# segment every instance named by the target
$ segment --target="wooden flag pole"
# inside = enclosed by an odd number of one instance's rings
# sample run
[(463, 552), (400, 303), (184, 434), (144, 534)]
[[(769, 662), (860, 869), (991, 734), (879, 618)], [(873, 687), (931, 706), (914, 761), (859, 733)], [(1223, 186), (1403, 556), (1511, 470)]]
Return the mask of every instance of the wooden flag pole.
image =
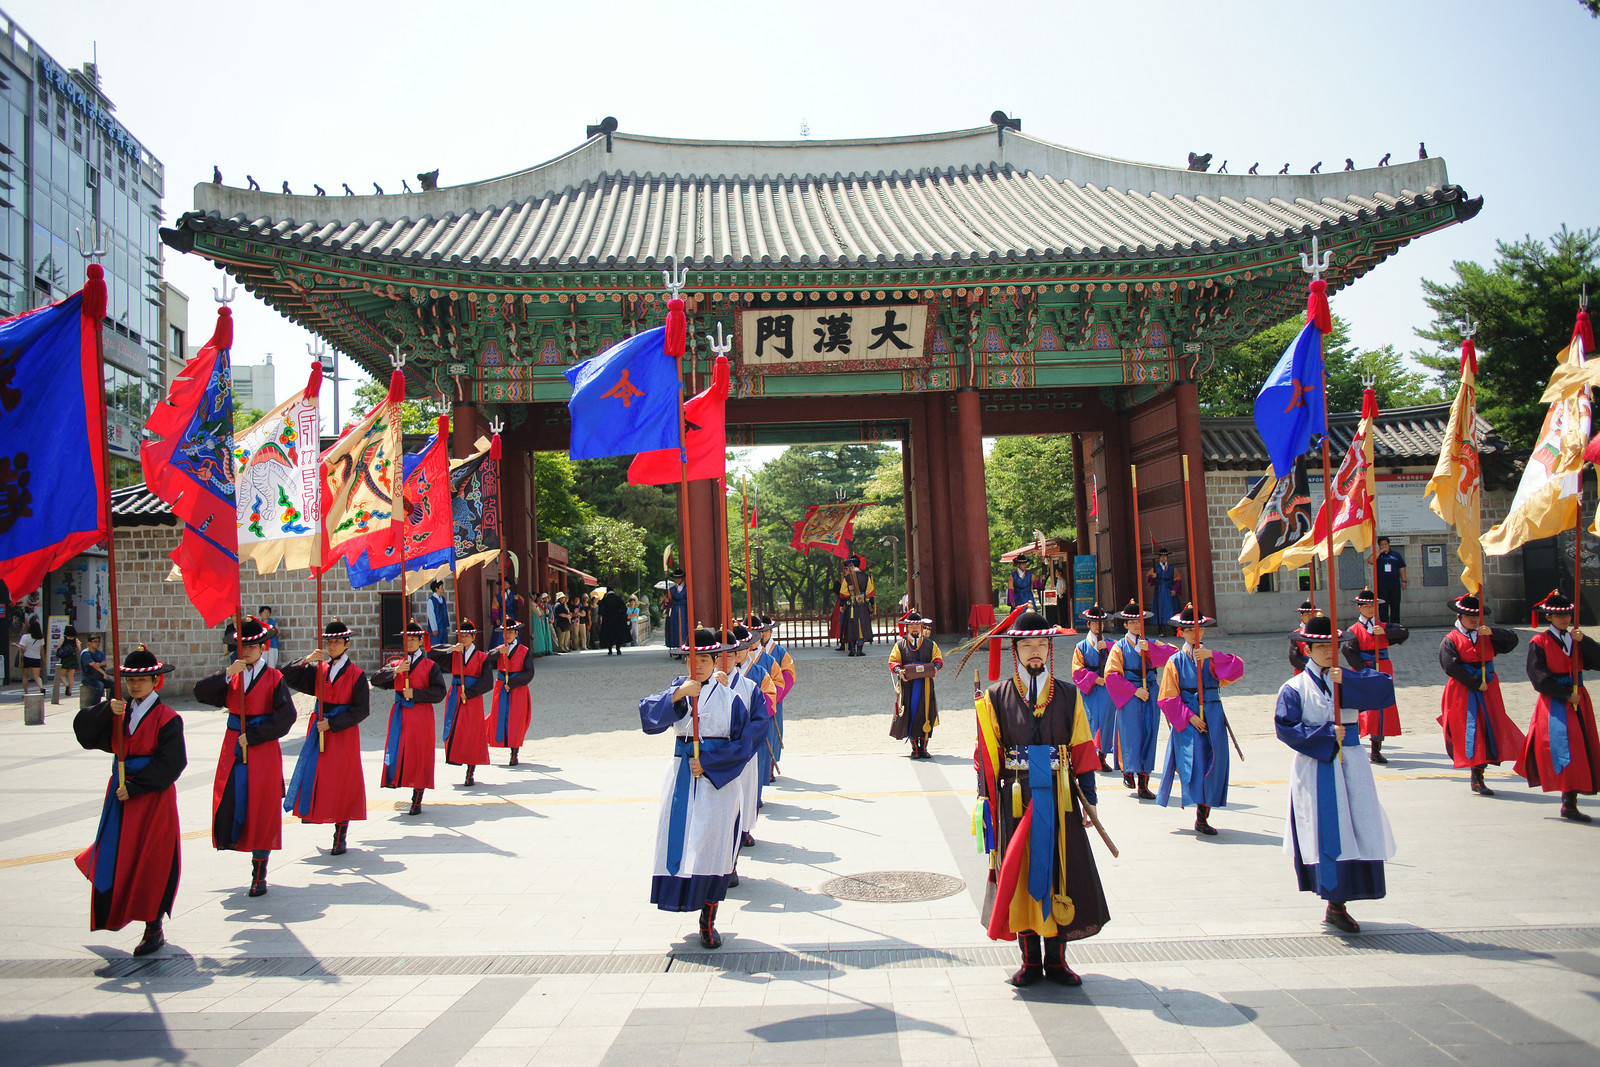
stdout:
[(747, 490), (746, 485), (747, 479), (742, 472), (741, 477), (741, 514), (744, 531), (744, 577), (746, 597), (746, 613), (747, 619), (754, 615), (754, 608), (750, 566), (750, 541), (749, 537), (750, 521)]
[[(1130, 474), (1132, 490), (1131, 512), (1133, 520), (1133, 540), (1136, 556), (1136, 601), (1142, 627), (1145, 623), (1143, 594), (1144, 576), (1142, 565), (1142, 546), (1140, 538), (1140, 522), (1138, 498), (1137, 464), (1130, 464)], [(1140, 688), (1148, 688), (1148, 652), (1143, 650), (1140, 654), (1141, 663), (1140, 676)], [(1142, 634), (1141, 639), (1145, 641), (1148, 650), (1148, 634)], [(1139, 642), (1135, 641), (1135, 649)]]
[[(80, 252), (91, 261), (82, 301), (94, 300), (93, 331), (98, 382), (99, 424), (101, 428), (101, 486), (103, 493), (100, 504), (105, 519), (110, 619), (110, 635), (113, 695), (116, 700), (123, 699), (117, 578), (117, 559), (115, 546), (110, 477), (111, 463), (105, 382), (105, 361), (103, 341), (103, 320), (107, 305), (106, 291), (100, 259), (107, 254), (103, 249), (83, 247), (80, 234)], [(111, 732), (119, 789), (125, 788), (126, 780), (125, 764), (126, 742), (123, 725), (127, 720), (114, 717)], [(92, 282), (96, 290), (95, 295), (88, 292)]]
[[(733, 623), (731, 588), (731, 539), (728, 533), (728, 516), (726, 474), (716, 482), (718, 500), (720, 565), (721, 569), (722, 627), (730, 636)], [(732, 336), (725, 337), (720, 320), (716, 325), (715, 336), (706, 335), (713, 359), (727, 356), (732, 347)], [(729, 670), (731, 653), (725, 647), (719, 657), (720, 669), (725, 673)], [(686, 463), (686, 449), (683, 455)]]
[[(1574, 586), (1572, 627), (1581, 632), (1581, 622), (1583, 513), (1584, 507), (1583, 465), (1580, 461), (1577, 479), (1577, 498), (1574, 531)], [(1583, 656), (1581, 648), (1575, 640), (1572, 661), (1573, 682), (1575, 690), (1582, 687), (1581, 669)], [(1577, 348), (1577, 360), (1580, 366), (1585, 362), (1585, 343), (1581, 334), (1576, 329), (1572, 344)], [(1586, 285), (1580, 298), (1580, 324), (1588, 304)], [(1587, 445), (1587, 441), (1579, 442), (1580, 449)], [(1580, 395), (1588, 390), (1586, 385)]]
[[(674, 336), (671, 301), (680, 301), (678, 312), (682, 314), (681, 291), (686, 282), (688, 270), (687, 266), (663, 271), (664, 284), (670, 294), (666, 341), (668, 347), (678, 347), (675, 341), (681, 344), (680, 351), (667, 353), (674, 361), (678, 376), (679, 392), (678, 415), (680, 446), (680, 526), (683, 534), (686, 595), (686, 617), (684, 621), (687, 675), (692, 679), (696, 644), (695, 633), (698, 625), (695, 610), (692, 539), (688, 494), (686, 424), (683, 408), (685, 396), (684, 385), (684, 360), (687, 354), (687, 323), (678, 337)], [(690, 698), (693, 758), (698, 761), (700, 753), (700, 725), (697, 696)]]

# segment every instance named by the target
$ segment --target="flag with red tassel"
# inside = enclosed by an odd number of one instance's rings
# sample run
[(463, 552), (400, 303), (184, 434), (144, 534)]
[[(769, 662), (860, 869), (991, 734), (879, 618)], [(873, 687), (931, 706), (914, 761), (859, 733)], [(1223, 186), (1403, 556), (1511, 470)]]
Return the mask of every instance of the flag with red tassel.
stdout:
[(1307, 306), (1306, 324), (1280, 357), (1259, 393), (1254, 404), (1254, 421), (1268, 451), (1273, 468), (1278, 471), (1292, 471), (1295, 458), (1309, 450), (1312, 437), (1326, 433), (1326, 406), (1324, 389), (1322, 337), (1331, 331), (1331, 314), (1326, 295), (1327, 283), (1319, 277), (1311, 283)]

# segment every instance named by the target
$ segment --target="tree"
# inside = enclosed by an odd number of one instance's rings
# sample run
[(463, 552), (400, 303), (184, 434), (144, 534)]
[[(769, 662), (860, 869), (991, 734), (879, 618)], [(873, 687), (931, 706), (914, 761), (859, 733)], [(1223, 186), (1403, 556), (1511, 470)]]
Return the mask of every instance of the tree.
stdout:
[[(1361, 402), (1363, 373), (1377, 377), (1374, 388), (1380, 407), (1390, 408), (1440, 402), (1445, 394), (1429, 382), (1427, 375), (1406, 369), (1405, 358), (1390, 345), (1376, 351), (1358, 352), (1350, 345), (1348, 324), (1334, 315), (1332, 332), (1322, 340), (1328, 383), (1328, 411), (1358, 411)], [(1211, 416), (1253, 416), (1255, 398), (1278, 360), (1305, 324), (1299, 314), (1221, 351), (1215, 366), (1201, 378), (1198, 388), (1201, 413)]]
[[(439, 398), (435, 396), (404, 400), (402, 407), (402, 433), (414, 435), (430, 435), (435, 431), (438, 416), (442, 414), (448, 416), (450, 412), (441, 408)], [(357, 384), (352, 413), (346, 423), (346, 428), (363, 418), (388, 396), (388, 382), (369, 379)]]
[(1600, 18), (1600, 0), (1579, 0), (1579, 3), (1590, 12), (1593, 17)]
[(573, 467), (576, 496), (595, 513), (630, 523), (644, 531), (644, 547), (645, 575), (653, 580), (664, 577), (659, 571), (664, 547), (677, 544), (679, 533), (679, 518), (676, 486), (632, 485), (627, 482), (627, 471), (633, 457), (610, 457), (574, 462)]
[(1453, 263), (1456, 279), (1452, 284), (1423, 280), (1425, 299), (1434, 314), (1433, 325), (1416, 333), (1438, 345), (1444, 352), (1419, 358), (1438, 375), (1451, 392), (1460, 369), (1458, 351), (1469, 314), (1476, 327), (1478, 409), (1503, 437), (1515, 444), (1532, 447), (1547, 409), (1539, 400), (1554, 366), (1557, 354), (1568, 344), (1584, 283), (1600, 293), (1600, 229), (1571, 231), (1564, 227), (1543, 243), (1529, 236), (1513, 243), (1497, 242), (1495, 263), (1488, 268), (1470, 260)]
[(541, 539), (553, 540), (572, 550), (577, 546), (573, 542), (573, 533), (594, 519), (595, 511), (576, 496), (573, 464), (564, 452), (535, 452), (533, 458), (537, 520)]
[(988, 498), (992, 571), (1001, 572), (1000, 555), (1034, 539), (1036, 529), (1050, 536), (1075, 537), (1075, 494), (1070, 435), (1004, 437), (997, 439), (985, 463), (985, 479)]
[(251, 408), (247, 410), (242, 410), (235, 408), (233, 414), (232, 428), (236, 437), (262, 419), (266, 413), (258, 408)]
[(635, 570), (643, 564), (646, 548), (646, 531), (633, 523), (602, 515), (593, 515), (578, 530), (572, 550), (575, 565), (592, 570), (595, 575), (612, 587), (633, 587)]

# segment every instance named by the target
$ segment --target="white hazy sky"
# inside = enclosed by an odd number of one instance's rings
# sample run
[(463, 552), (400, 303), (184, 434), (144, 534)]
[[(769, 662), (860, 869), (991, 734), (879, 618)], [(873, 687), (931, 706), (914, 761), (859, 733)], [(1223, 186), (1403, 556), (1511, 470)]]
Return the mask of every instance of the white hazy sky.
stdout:
[[(123, 123), (166, 163), (168, 222), (192, 206), (191, 188), (219, 164), (229, 185), (252, 173), (265, 189), (290, 187), (398, 191), (401, 179), (438, 167), (447, 186), (525, 169), (581, 143), (585, 125), (614, 114), (624, 131), (695, 138), (794, 139), (805, 121), (813, 139), (884, 136), (982, 126), (996, 107), (1021, 118), (1029, 135), (1103, 155), (1182, 166), (1189, 151), (1212, 152), (1238, 173), (1259, 159), (1263, 171), (1341, 168), (1347, 155), (1364, 167), (1391, 151), (1396, 161), (1415, 158), (1419, 140), (1447, 161), (1451, 179), (1487, 201), (1479, 218), (1409, 246), (1334, 301), (1360, 346), (1419, 347), (1412, 330), (1430, 322), (1418, 280), (1450, 278), (1453, 260), (1490, 261), (1496, 240), (1599, 224), (1600, 144), (1593, 136), (1593, 102), (1600, 97), (1600, 25), (1573, 0), (1347, 0), (1335, 3), (1174, 0), (846, 3), (550, 3), (471, 0), (244, 4), (174, 0), (0, 0), (14, 19), (62, 64), (77, 66), (97, 48), (105, 86)], [(296, 388), (309, 335), (249, 298), (237, 305), (236, 358), (250, 364), (273, 352), (280, 398)], [(204, 336), (219, 272), (201, 259), (168, 253), (166, 276), (192, 297), (191, 332)]]

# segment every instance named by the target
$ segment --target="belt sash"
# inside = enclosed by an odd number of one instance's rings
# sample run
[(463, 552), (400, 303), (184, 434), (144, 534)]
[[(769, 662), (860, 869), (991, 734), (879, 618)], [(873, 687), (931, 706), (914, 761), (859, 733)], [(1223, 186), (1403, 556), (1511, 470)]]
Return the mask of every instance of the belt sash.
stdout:
[[(117, 767), (114, 761), (100, 822), (95, 838), (95, 852), (92, 881), (95, 891), (106, 892), (113, 887), (125, 803), (116, 797), (118, 778)], [(153, 756), (128, 757), (124, 763), (125, 773), (135, 773), (148, 767), (153, 761)]]
[(319, 721), (347, 711), (352, 707), (348, 704), (333, 705), (327, 708), (319, 701), (314, 710), (309, 723), (306, 739), (302, 744), (283, 802), (283, 810), (303, 818), (310, 814), (320, 753), (320, 745), (314, 742), (319, 733), (317, 726)]
[[(1499, 757), (1493, 731), (1488, 718), (1488, 707), (1484, 692), (1470, 687), (1467, 692), (1467, 712), (1464, 742), (1466, 755), (1470, 758), (1476, 755), (1478, 734), (1481, 727), (1488, 761), (1498, 763)], [(1489, 682), (1496, 681), (1496, 672), (1491, 661), (1482, 667), (1471, 664), (1462, 664), (1463, 668), (1477, 681), (1486, 677)]]
[[(1547, 717), (1547, 731), (1552, 767), (1557, 774), (1562, 773), (1571, 762), (1571, 746), (1569, 724), (1569, 713), (1570, 705), (1568, 701), (1550, 698)], [(1555, 676), (1554, 680), (1560, 684), (1574, 685), (1573, 676), (1569, 673)]]
[[(674, 751), (677, 767), (670, 808), (668, 828), (667, 875), (676, 877), (681, 867), (687, 827), (687, 808), (694, 780), (690, 768), (690, 762), (694, 751), (692, 738), (680, 738), (676, 740)], [(700, 749), (702, 753), (719, 750), (730, 744), (732, 740), (725, 738), (701, 738)]]
[[(1027, 750), (1027, 765), (1028, 787), (1033, 810), (1029, 844), (1029, 859), (1028, 892), (1036, 901), (1045, 902), (1051, 896), (1053, 863), (1056, 850), (1055, 832), (1056, 806), (1052, 760), (1058, 753), (1056, 746), (1028, 745)], [(1070, 768), (1062, 767), (1063, 773), (1070, 773)]]

